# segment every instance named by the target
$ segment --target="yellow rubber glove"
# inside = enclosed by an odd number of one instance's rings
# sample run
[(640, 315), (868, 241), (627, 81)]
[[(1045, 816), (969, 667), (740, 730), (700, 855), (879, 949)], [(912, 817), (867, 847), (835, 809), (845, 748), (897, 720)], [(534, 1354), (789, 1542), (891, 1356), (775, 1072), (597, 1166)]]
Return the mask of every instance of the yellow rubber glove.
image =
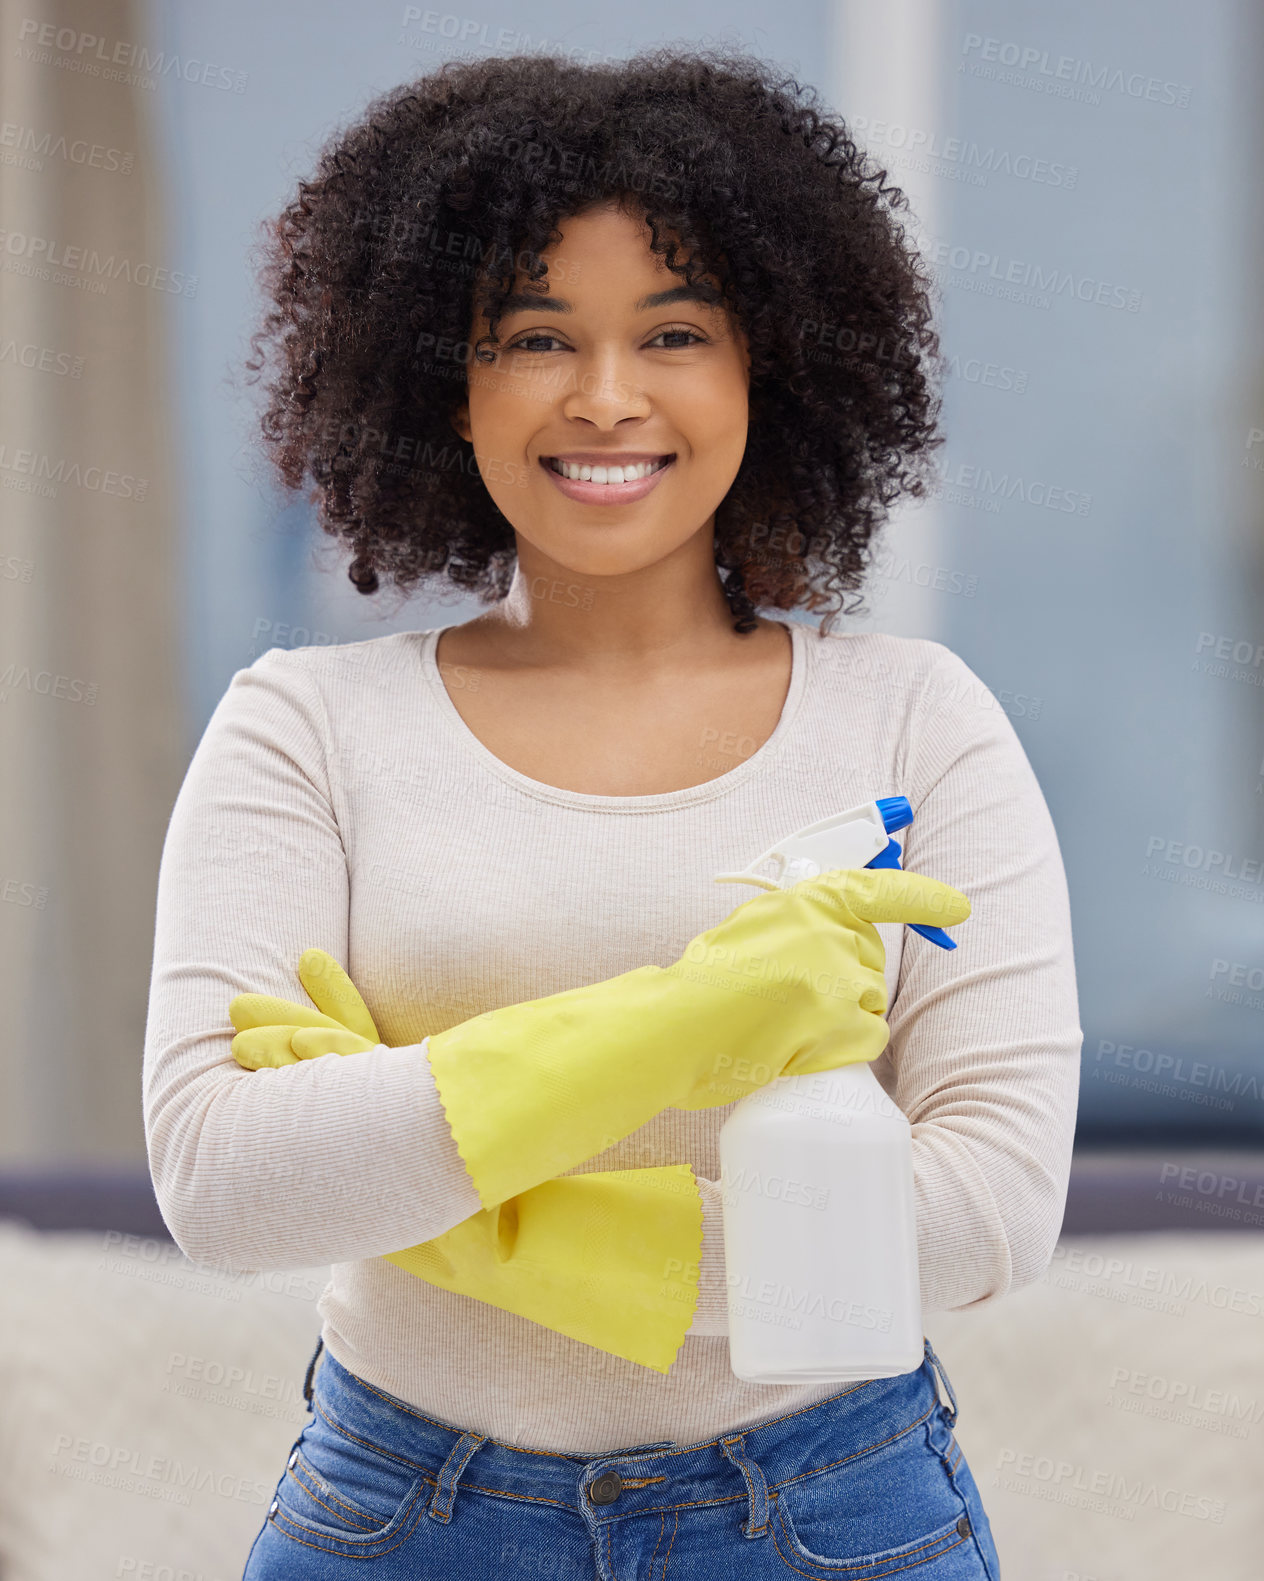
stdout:
[(688, 944), (679, 960), (666, 968), (648, 965), (598, 983), (486, 1012), (428, 1038), (429, 1060), (456, 1144), (485, 1209), (569, 1170), (633, 1132), (668, 1106), (692, 1110), (728, 1104), (784, 1074), (802, 1074), (876, 1058), (888, 1043), (885, 952), (874, 922), (913, 922), (952, 927), (971, 913), (967, 898), (943, 882), (899, 869), (839, 869), (751, 899)]
[[(386, 1256), (402, 1269), (439, 1287), (486, 1302), (606, 1352), (665, 1373), (674, 1360), (694, 1315), (702, 1237), (702, 1203), (691, 1167), (678, 1165), (647, 1169), (591, 1173), (543, 1183), (489, 1210), (483, 1210), (432, 1240)], [(317, 1009), (269, 996), (242, 993), (230, 1003), (230, 1018), (238, 1032), (231, 1045), (234, 1058), (249, 1070), (371, 1048), (382, 1042), (365, 1003), (342, 967), (327, 952), (312, 948), (300, 957), (298, 976)]]
[(703, 1206), (692, 1168), (686, 1165), (573, 1175), (544, 1182), (470, 1218), (431, 1241), (386, 1256), (386, 1260), (438, 1287), (473, 1297), (623, 1359), (666, 1373), (675, 1359), (695, 1312), (703, 1230)]
[(241, 1066), (251, 1069), (284, 1065), (329, 1054), (349, 1054), (373, 1048), (382, 1042), (365, 1003), (340, 964), (324, 950), (309, 948), (300, 958), (297, 975), (317, 1009), (270, 996), (249, 993), (236, 996), (229, 1005), (229, 1017), (237, 1031), (230, 1047), (234, 1058)]

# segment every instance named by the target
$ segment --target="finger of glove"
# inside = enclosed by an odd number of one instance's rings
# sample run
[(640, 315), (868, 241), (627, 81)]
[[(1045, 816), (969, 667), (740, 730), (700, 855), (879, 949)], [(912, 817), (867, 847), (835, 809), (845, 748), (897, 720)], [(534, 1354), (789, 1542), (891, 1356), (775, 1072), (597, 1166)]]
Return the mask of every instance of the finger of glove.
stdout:
[(254, 1070), (297, 1063), (299, 1058), (291, 1046), (291, 1035), (299, 1029), (292, 1026), (275, 1024), (240, 1030), (232, 1041), (231, 1050), (234, 1059), (245, 1068)]
[(342, 1027), (343, 1023), (334, 1019), (311, 1007), (271, 996), (250, 993), (237, 995), (229, 1005), (230, 1020), (239, 1032), (268, 1025)]
[(913, 923), (948, 928), (967, 919), (971, 913), (971, 906), (964, 894), (947, 884), (923, 874), (896, 869), (863, 869), (831, 869), (812, 879), (801, 880), (795, 888), (817, 886), (826, 891), (851, 915), (871, 923)]
[(883, 1052), (889, 1042), (890, 1030), (886, 1020), (875, 1014), (859, 1027), (849, 1027), (845, 1039), (824, 1039), (809, 1050), (801, 1051), (790, 1060), (782, 1072), (782, 1076), (795, 1076), (815, 1073), (875, 1059)]
[[(883, 1052), (889, 1040), (891, 1030), (881, 1015), (874, 1013), (849, 1020), (845, 1033), (836, 1038), (820, 1040), (811, 1047), (794, 1055), (778, 1074), (783, 1077), (812, 1074), (850, 1064), (871, 1061)], [(688, 1095), (677, 1100), (673, 1107), (689, 1112), (725, 1106), (744, 1095), (734, 1092), (733, 1083), (723, 1078), (709, 1082), (700, 1079)]]
[(835, 993), (850, 998), (854, 995), (854, 1001), (861, 1010), (881, 1017), (885, 1017), (888, 1007), (887, 986), (883, 968), (867, 969), (860, 967), (858, 975), (845, 981), (840, 978), (835, 988)]
[(768, 891), (744, 903), (722, 923), (702, 936), (698, 942), (712, 943), (725, 940), (735, 928), (750, 933), (779, 928), (784, 919), (793, 927), (806, 927), (811, 930), (841, 924), (832, 941), (833, 948), (848, 953), (864, 969), (881, 973), (885, 966), (885, 950), (879, 935), (864, 914), (867, 908), (862, 898), (858, 910), (850, 905), (852, 877), (860, 880), (857, 895), (864, 898), (868, 892), (864, 880), (871, 876), (861, 869), (835, 869), (781, 889)]
[(328, 1054), (345, 1055), (372, 1049), (377, 1044), (346, 1028), (327, 1029), (323, 1028), (295, 1028), (292, 1033), (290, 1045), (295, 1055), (300, 1059), (318, 1058)]
[(329, 953), (317, 948), (310, 948), (303, 953), (298, 966), (298, 976), (308, 994), (319, 1009), (362, 1037), (370, 1040), (370, 1046), (377, 1046), (381, 1039), (364, 1000), (341, 965)]

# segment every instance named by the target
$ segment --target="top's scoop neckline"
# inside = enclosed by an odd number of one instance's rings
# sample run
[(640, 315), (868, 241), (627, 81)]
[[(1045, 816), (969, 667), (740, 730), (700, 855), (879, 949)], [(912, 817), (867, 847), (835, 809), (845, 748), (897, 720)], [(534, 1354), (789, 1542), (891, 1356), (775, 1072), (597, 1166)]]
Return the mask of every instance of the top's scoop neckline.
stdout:
[(718, 777), (675, 790), (639, 795), (611, 795), (581, 792), (551, 785), (523, 774), (495, 755), (467, 725), (449, 694), (437, 663), (437, 644), (444, 627), (435, 627), (421, 633), (420, 657), (422, 669), (440, 713), (464, 749), (500, 780), (527, 796), (565, 806), (597, 812), (640, 813), (673, 810), (723, 796), (764, 771), (780, 751), (792, 727), (805, 691), (807, 663), (806, 645), (801, 623), (787, 620), (784, 624), (791, 635), (791, 676), (778, 722), (770, 735), (750, 756)]

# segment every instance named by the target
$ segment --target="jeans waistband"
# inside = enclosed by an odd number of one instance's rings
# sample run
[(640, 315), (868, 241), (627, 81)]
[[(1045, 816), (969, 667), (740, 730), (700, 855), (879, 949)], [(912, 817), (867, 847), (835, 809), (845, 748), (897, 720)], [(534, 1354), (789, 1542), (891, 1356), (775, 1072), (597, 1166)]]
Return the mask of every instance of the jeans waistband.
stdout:
[(951, 1388), (927, 1339), (921, 1366), (908, 1374), (844, 1385), (826, 1399), (699, 1443), (680, 1446), (670, 1439), (593, 1455), (544, 1451), (516, 1446), (437, 1419), (352, 1374), (326, 1350), (320, 1357), (310, 1405), (337, 1431), (410, 1466), (435, 1485), (430, 1514), (448, 1520), (459, 1487), (573, 1508), (593, 1523), (689, 1502), (722, 1502), (746, 1495), (750, 1500), (749, 1533), (754, 1536), (766, 1519), (768, 1490), (874, 1450), (919, 1427), (940, 1403), (933, 1369), (938, 1367), (953, 1403), (946, 1416), (950, 1427), (957, 1414)]

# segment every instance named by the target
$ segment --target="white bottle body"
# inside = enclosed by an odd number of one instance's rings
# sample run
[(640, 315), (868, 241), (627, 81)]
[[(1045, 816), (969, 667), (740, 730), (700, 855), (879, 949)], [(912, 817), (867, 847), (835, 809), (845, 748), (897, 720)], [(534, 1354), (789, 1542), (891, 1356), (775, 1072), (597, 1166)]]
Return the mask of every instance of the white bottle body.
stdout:
[(924, 1356), (911, 1134), (908, 1120), (885, 1092), (866, 1061), (817, 1073), (780, 1078), (739, 1102), (720, 1132), (720, 1151), (731, 1368), (742, 1381), (761, 1383), (864, 1380), (914, 1371)]
[[(778, 1079), (739, 1102), (720, 1131), (720, 1151), (731, 1368), (739, 1379), (757, 1383), (865, 1380), (913, 1371), (924, 1357), (911, 1134), (908, 1120), (883, 1089), (867, 1061), (815, 1073)], [(723, 875), (718, 881), (787, 886), (831, 868), (863, 868), (886, 849), (889, 840), (882, 809), (874, 800), (817, 822), (782, 840), (742, 874)], [(776, 876), (751, 879), (768, 862)]]

